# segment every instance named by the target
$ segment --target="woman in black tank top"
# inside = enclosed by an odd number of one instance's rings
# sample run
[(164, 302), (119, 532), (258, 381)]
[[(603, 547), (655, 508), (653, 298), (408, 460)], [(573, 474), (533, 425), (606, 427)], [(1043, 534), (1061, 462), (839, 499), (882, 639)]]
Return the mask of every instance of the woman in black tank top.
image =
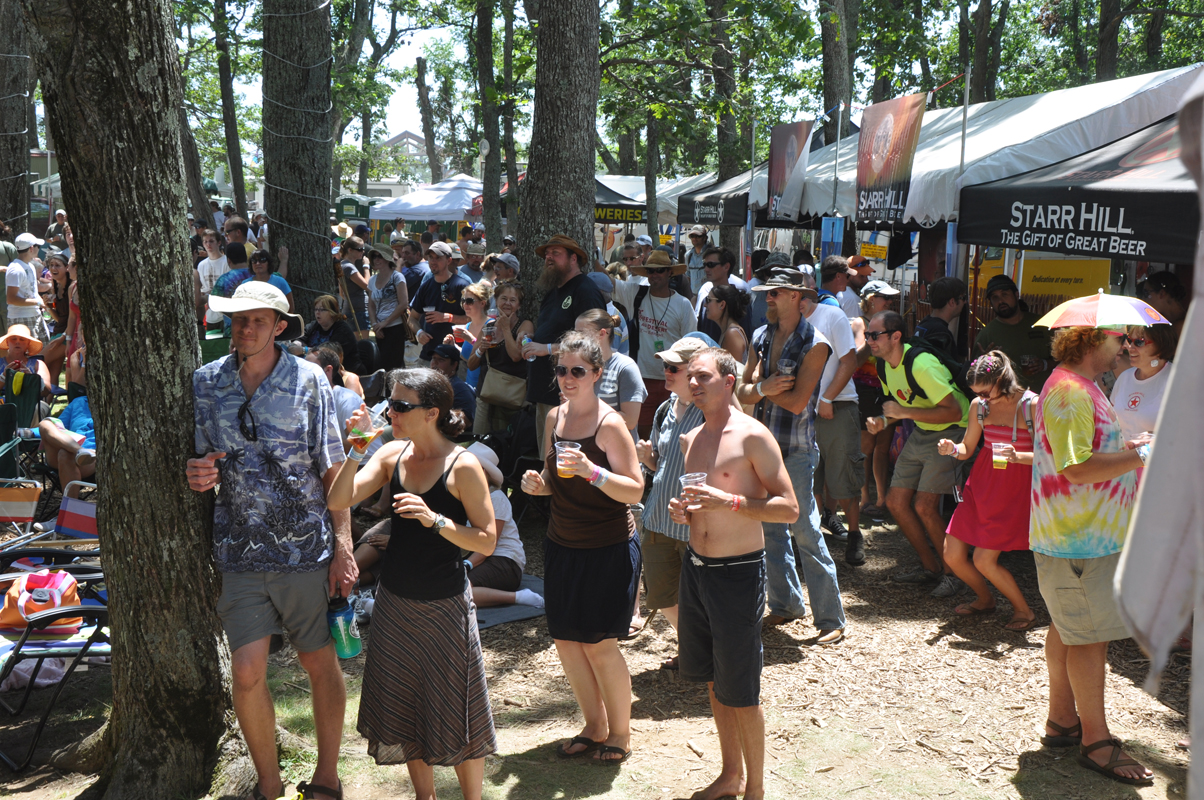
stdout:
[[(446, 377), (430, 369), (395, 370), (389, 414), (394, 440), (386, 444), (356, 472), (364, 451), (354, 448), (339, 470), (328, 497), (331, 510), (347, 508), (372, 496), (380, 488), (392, 496), (392, 533), (384, 556), (373, 615), (373, 635), (365, 666), (358, 730), (369, 741), (369, 752), (379, 764), (404, 762), (419, 796), (434, 796), (433, 765), (454, 766), (474, 761), (473, 768), (459, 771), (465, 796), (481, 796), (484, 757), (497, 751), (475, 613), (460, 549), (491, 555), (497, 540), (495, 518), (485, 474), (476, 458), (449, 440), (464, 430), (465, 418), (452, 407), (453, 391)], [(363, 407), (353, 415), (349, 423), (363, 431), (371, 424)]]
[[(590, 755), (605, 763), (619, 763), (630, 754), (631, 681), (624, 658), (617, 645), (618, 637), (627, 635), (639, 581), (641, 557), (634, 521), (626, 505), (642, 500), (643, 482), (633, 442), (621, 416), (603, 403), (594, 392), (604, 360), (596, 339), (571, 331), (560, 342), (556, 370), (560, 390), (567, 402), (551, 411), (546, 423), (545, 467), (542, 472), (528, 471), (521, 480), (524, 492), (553, 497), (545, 549), (545, 609), (550, 633), (586, 722), (580, 735), (559, 746), (558, 755), (567, 758)], [(553, 443), (573, 441), (581, 446), (575, 455), (558, 461)]]

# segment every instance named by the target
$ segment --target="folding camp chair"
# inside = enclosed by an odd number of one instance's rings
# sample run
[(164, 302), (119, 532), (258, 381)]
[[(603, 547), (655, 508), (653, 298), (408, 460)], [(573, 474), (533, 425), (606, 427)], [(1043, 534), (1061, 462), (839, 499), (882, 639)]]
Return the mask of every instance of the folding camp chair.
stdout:
[[(0, 682), (4, 682), (21, 661), (36, 660), (29, 682), (18, 704), (14, 707), (0, 696), (0, 705), (10, 716), (18, 716), (24, 710), (43, 664), (47, 658), (71, 658), (70, 662), (36, 728), (24, 757), (20, 762), (0, 751), (0, 758), (13, 772), (20, 772), (28, 766), (47, 721), (66, 683), (85, 657), (111, 657), (107, 606), (90, 598), (81, 605), (66, 606), (30, 615), (24, 631), (0, 632)], [(76, 578), (82, 598), (91, 591), (90, 587), (103, 581), (103, 574), (97, 571), (70, 570)], [(56, 620), (82, 616), (84, 623), (77, 633), (47, 633), (44, 629)], [(0, 583), (16, 579), (24, 573), (0, 574)]]
[[(32, 535), (15, 546), (26, 547), (33, 543), (40, 547), (63, 547), (79, 545), (91, 545), (95, 547), (99, 545), (96, 521), (96, 504), (92, 498), (97, 484), (80, 481), (72, 481), (63, 488), (62, 497), (53, 529)], [(77, 495), (87, 492), (87, 498)]]
[(35, 481), (20, 479), (0, 479), (0, 530), (6, 528), (15, 532), (17, 536), (0, 544), (0, 552), (23, 547), (49, 534), (34, 525), (35, 514), (42, 489)]

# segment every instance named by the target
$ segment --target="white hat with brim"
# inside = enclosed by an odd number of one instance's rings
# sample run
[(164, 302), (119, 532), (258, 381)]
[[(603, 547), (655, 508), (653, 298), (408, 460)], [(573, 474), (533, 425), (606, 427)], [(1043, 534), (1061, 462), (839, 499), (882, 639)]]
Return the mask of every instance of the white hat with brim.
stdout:
[(40, 239), (29, 233), (24, 232), (17, 235), (14, 240), (14, 244), (18, 251), (23, 251), (33, 247), (39, 247), (45, 244), (44, 240)]
[(232, 297), (226, 298), (210, 294), (209, 299), (209, 308), (216, 312), (227, 315), (261, 309), (270, 309), (279, 313), (288, 323), (285, 331), (276, 339), (289, 340), (297, 338), (302, 334), (304, 327), (302, 318), (298, 315), (289, 313), (287, 300), (284, 294), (276, 287), (265, 281), (248, 280), (237, 287)]
[(498, 466), (500, 462), (498, 454), (487, 445), (481, 442), (474, 442), (465, 449), (477, 458), (485, 473), (491, 487), (501, 487), (505, 480)]
[(891, 296), (896, 296), (901, 294), (900, 290), (881, 280), (871, 280), (861, 289), (860, 294), (861, 298), (866, 299), (874, 295)]

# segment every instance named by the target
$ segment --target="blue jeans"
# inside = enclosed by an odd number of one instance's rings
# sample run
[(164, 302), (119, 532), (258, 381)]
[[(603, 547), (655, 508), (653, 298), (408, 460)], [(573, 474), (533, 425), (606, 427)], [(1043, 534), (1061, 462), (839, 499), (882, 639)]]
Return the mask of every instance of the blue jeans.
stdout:
[(793, 550), (790, 546), (791, 532), (797, 548), (803, 577), (812, 606), (815, 627), (820, 630), (843, 629), (846, 624), (837, 579), (835, 563), (828, 551), (820, 527), (820, 516), (812, 489), (812, 477), (818, 458), (818, 450), (798, 450), (785, 459), (785, 465), (800, 507), (800, 518), (788, 529), (784, 523), (763, 523), (767, 571), (767, 603), (770, 613), (789, 618), (805, 616), (805, 605)]

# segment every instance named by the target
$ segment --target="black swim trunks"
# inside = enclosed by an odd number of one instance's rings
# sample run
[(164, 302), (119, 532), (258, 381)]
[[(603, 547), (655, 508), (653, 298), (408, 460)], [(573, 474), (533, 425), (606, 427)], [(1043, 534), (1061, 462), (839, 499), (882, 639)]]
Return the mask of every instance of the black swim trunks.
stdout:
[(684, 679), (696, 682), (714, 682), (714, 693), (719, 702), (728, 707), (749, 707), (759, 705), (760, 679), (763, 661), (761, 630), (766, 600), (766, 570), (763, 550), (733, 557), (707, 558), (687, 549), (682, 568), (679, 592), (679, 675)]

